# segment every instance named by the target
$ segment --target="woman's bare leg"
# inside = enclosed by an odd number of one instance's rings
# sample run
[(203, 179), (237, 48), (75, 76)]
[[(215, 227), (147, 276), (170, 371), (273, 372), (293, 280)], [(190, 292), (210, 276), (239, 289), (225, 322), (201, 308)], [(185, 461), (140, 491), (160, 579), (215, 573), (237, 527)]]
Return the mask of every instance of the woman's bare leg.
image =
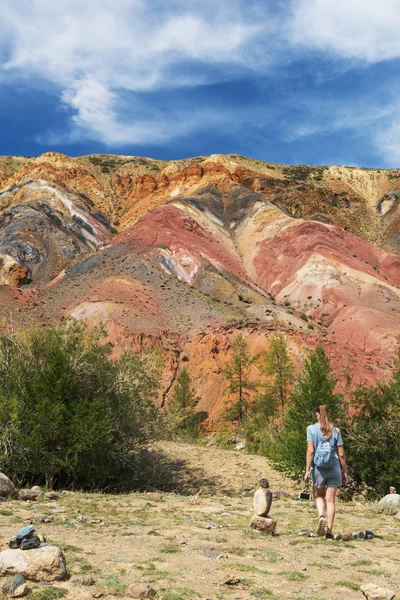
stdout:
[(325, 515), (325, 500), (327, 488), (315, 488), (316, 492), (316, 505), (318, 513), (319, 518), (320, 517)]
[(326, 490), (327, 517), (328, 532), (332, 532), (333, 525), (335, 517), (335, 511), (336, 499), (337, 487), (327, 487)]

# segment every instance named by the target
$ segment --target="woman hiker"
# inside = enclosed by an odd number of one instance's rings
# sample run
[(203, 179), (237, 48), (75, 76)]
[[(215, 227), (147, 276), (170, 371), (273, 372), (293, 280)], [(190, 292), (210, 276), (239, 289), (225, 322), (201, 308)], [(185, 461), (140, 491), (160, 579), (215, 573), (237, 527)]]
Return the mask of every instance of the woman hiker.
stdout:
[[(326, 405), (321, 405), (316, 410), (317, 423), (307, 426), (307, 447), (305, 480), (311, 477), (316, 490), (316, 504), (319, 515), (317, 533), (320, 537), (325, 535), (326, 539), (335, 539), (332, 532), (335, 515), (335, 507), (337, 488), (348, 483), (347, 467), (342, 438), (340, 430), (330, 423)], [(325, 500), (326, 502), (326, 518), (325, 515)]]

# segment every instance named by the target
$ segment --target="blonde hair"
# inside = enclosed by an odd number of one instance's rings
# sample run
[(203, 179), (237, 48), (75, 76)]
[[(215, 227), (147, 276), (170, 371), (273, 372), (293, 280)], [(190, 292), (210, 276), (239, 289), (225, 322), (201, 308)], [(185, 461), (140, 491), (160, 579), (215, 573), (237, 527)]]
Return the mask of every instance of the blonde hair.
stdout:
[(324, 437), (329, 439), (331, 436), (333, 431), (333, 427), (330, 422), (326, 405), (321, 405), (317, 407), (316, 412), (320, 415), (319, 422), (322, 433)]

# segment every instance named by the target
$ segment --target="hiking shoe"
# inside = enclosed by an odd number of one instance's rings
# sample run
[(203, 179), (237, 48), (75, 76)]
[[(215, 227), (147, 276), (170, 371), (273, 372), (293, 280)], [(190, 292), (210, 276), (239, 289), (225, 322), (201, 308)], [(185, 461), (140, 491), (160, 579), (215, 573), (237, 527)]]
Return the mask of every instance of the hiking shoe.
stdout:
[(325, 535), (326, 540), (333, 540), (335, 539), (333, 534), (331, 532), (327, 532)]
[(327, 522), (324, 516), (320, 516), (322, 517), (319, 517), (317, 531), (317, 535), (322, 537), (323, 536), (326, 534), (327, 526)]

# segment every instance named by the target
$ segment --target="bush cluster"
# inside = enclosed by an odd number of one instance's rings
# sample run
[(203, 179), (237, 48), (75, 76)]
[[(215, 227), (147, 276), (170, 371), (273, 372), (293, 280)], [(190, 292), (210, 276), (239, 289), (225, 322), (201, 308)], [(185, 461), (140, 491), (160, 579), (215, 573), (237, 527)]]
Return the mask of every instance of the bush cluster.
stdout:
[(19, 484), (43, 484), (49, 487), (64, 486), (95, 488), (118, 485), (130, 473), (136, 453), (156, 435), (158, 418), (154, 400), (159, 387), (159, 365), (154, 355), (132, 355), (125, 352), (119, 360), (111, 360), (112, 345), (105, 342), (105, 332), (100, 328), (89, 330), (85, 324), (72, 321), (62, 328), (55, 327), (19, 333), (3, 333), (0, 337), (0, 458), (3, 470)]

